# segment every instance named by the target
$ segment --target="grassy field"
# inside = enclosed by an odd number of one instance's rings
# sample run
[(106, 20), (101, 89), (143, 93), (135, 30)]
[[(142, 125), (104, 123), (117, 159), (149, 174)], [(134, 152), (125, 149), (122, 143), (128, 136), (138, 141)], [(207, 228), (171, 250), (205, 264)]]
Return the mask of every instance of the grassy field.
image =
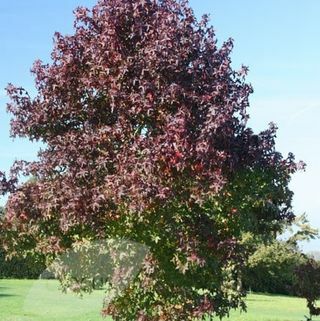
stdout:
[[(92, 294), (84, 297), (82, 299), (71, 294), (64, 294), (59, 291), (56, 281), (5, 280), (0, 280), (0, 321), (88, 321), (111, 320), (102, 318), (99, 313), (104, 295), (104, 291), (96, 291)], [(248, 313), (233, 312), (228, 320), (229, 321), (300, 321), (307, 312), (304, 299), (283, 296), (252, 294), (247, 297)]]

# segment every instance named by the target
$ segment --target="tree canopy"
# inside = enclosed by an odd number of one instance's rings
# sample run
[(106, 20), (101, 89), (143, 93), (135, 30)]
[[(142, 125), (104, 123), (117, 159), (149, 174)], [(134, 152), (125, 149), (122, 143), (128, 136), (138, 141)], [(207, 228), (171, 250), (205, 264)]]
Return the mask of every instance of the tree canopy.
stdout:
[(294, 220), (288, 224), (284, 222), (282, 228), (276, 235), (260, 234), (255, 234), (251, 232), (247, 232), (243, 234), (241, 242), (249, 255), (243, 274), (243, 285), (245, 289), (257, 292), (263, 292), (290, 295), (294, 296), (298, 295), (296, 283), (297, 279), (296, 275), (296, 271), (307, 262), (307, 255), (303, 253), (299, 243), (312, 240), (319, 238), (319, 231), (310, 225), (305, 213), (299, 216), (296, 216)]
[[(292, 174), (304, 164), (295, 163), (292, 153), (285, 159), (275, 148), (276, 127), (272, 124), (263, 132), (256, 134), (247, 126), (249, 101), (252, 88), (244, 79), (248, 69), (244, 66), (238, 71), (232, 70), (230, 55), (233, 45), (231, 38), (218, 47), (214, 31), (205, 15), (199, 22), (186, 1), (162, 0), (100, 0), (92, 10), (81, 7), (75, 10), (74, 34), (65, 36), (56, 32), (50, 64), (36, 61), (33, 67), (37, 96), (31, 97), (25, 89), (10, 84), (6, 89), (11, 100), (7, 108), (12, 115), (11, 130), (12, 137), (25, 137), (43, 142), (45, 147), (39, 151), (38, 160), (31, 162), (19, 161), (14, 164), (8, 177), (1, 173), (1, 193), (10, 193), (6, 209), (3, 244), (10, 253), (39, 253), (54, 257), (72, 246), (79, 239), (95, 240), (107, 238), (125, 238), (147, 245), (150, 251), (139, 274), (125, 291), (104, 307), (104, 314), (113, 316), (114, 320), (188, 320), (217, 315), (223, 317), (232, 308), (243, 306), (243, 292), (240, 287), (241, 271), (246, 254), (239, 241), (243, 232), (248, 231), (258, 234), (274, 233), (283, 221), (291, 221), (294, 216), (291, 209), (292, 191), (287, 187)], [(16, 176), (22, 173), (36, 179), (20, 185)]]

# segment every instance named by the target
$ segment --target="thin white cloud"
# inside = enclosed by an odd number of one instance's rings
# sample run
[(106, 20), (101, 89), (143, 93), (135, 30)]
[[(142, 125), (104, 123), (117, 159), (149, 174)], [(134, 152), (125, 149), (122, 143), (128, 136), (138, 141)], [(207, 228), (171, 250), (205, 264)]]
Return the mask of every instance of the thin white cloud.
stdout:
[(260, 121), (266, 117), (271, 116), (271, 119), (275, 120), (276, 122), (279, 121), (287, 126), (291, 126), (293, 122), (294, 122), (302, 117), (309, 116), (313, 118), (315, 112), (320, 112), (320, 96), (318, 100), (314, 98), (310, 99), (301, 97), (283, 98), (261, 99), (254, 97), (251, 101), (251, 106), (249, 112), (252, 116), (256, 120)]
[(319, 111), (320, 109), (320, 105), (315, 105), (317, 106), (308, 106), (299, 110), (291, 115), (288, 119), (288, 123), (287, 124), (288, 126), (292, 124), (294, 122), (300, 118), (304, 116), (310, 112), (318, 109)]

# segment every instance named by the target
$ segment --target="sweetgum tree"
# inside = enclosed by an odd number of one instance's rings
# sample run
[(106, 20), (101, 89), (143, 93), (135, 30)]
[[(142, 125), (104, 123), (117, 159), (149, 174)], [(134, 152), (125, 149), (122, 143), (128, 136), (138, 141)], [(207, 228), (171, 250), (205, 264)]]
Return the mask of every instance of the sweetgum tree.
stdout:
[[(285, 159), (275, 149), (275, 125), (256, 135), (246, 126), (248, 101), (252, 88), (245, 82), (246, 66), (235, 72), (231, 67), (230, 54), (233, 44), (231, 39), (219, 47), (206, 15), (198, 22), (186, 1), (162, 0), (102, 0), (91, 10), (82, 7), (75, 10), (74, 35), (64, 36), (56, 32), (50, 65), (37, 60), (33, 67), (37, 95), (31, 98), (25, 89), (10, 85), (6, 88), (11, 100), (7, 108), (12, 114), (11, 135), (44, 142), (35, 162), (17, 162), (8, 177), (1, 175), (3, 193), (10, 191), (10, 196), (6, 208), (4, 246), (12, 255), (22, 253), (44, 254), (50, 258), (62, 253), (80, 238), (95, 240), (106, 238), (124, 238), (147, 245), (150, 250), (138, 275), (122, 293), (103, 307), (103, 313), (117, 320), (183, 320), (226, 315), (231, 308), (242, 306), (241, 271), (246, 254), (239, 241), (244, 231), (257, 234), (274, 233), (284, 221), (292, 220), (291, 204), (292, 192), (287, 188), (290, 177), (299, 167), (292, 155)], [(33, 180), (23, 184), (17, 184), (18, 174), (34, 176)]]

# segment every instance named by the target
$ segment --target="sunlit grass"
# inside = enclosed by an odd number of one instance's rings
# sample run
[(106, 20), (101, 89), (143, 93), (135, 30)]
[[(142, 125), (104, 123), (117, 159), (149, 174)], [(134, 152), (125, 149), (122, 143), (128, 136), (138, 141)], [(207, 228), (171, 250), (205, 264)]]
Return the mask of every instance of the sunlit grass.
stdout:
[(229, 319), (223, 319), (226, 321), (296, 321), (305, 320), (304, 315), (308, 315), (308, 310), (306, 307), (306, 300), (301, 298), (292, 297), (277, 295), (255, 294), (250, 294), (247, 298), (247, 303), (248, 309), (247, 313), (239, 313), (238, 311), (232, 312)]

